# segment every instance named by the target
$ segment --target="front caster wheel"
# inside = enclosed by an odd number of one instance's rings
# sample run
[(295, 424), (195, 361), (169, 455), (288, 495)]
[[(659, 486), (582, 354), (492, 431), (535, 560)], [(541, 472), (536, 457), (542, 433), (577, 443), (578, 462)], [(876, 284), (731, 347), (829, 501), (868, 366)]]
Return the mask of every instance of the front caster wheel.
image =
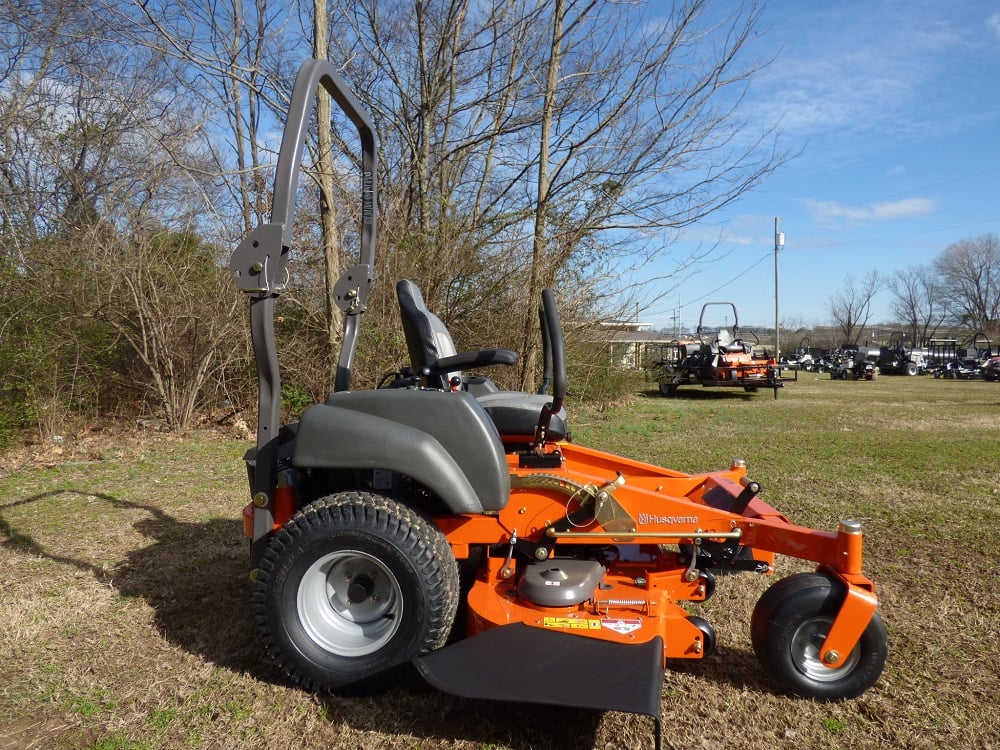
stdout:
[(703, 618), (696, 616), (688, 616), (687, 620), (696, 626), (702, 632), (703, 640), (703, 656), (708, 656), (715, 653), (717, 646), (717, 638), (715, 630), (709, 622)]
[(370, 493), (353, 492), (333, 495), (315, 501), (291, 518), (272, 540), (260, 564), (253, 601), (256, 621), (265, 647), (293, 681), (313, 691), (376, 688), (383, 677), (399, 665), (444, 644), (455, 616), (459, 589), (457, 564), (443, 535), (430, 521), (395, 500)]
[(756, 605), (751, 620), (751, 638), (754, 650), (761, 665), (786, 691), (797, 695), (824, 700), (838, 700), (857, 697), (874, 684), (882, 672), (887, 655), (887, 634), (879, 613), (875, 613), (856, 646), (839, 667), (829, 669), (819, 658), (820, 650), (846, 595), (844, 584), (840, 580), (816, 573), (800, 573), (783, 579), (767, 590)]

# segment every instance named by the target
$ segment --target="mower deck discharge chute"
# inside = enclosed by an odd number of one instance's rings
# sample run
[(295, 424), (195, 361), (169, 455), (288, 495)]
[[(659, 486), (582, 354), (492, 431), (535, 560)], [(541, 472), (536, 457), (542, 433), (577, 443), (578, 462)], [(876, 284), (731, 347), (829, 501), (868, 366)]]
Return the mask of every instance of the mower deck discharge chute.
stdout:
[[(715, 648), (716, 635), (710, 623), (685, 609), (711, 597), (718, 573), (772, 573), (776, 554), (814, 561), (817, 571), (784, 578), (764, 592), (749, 623), (753, 648), (765, 672), (789, 693), (825, 700), (859, 696), (879, 678), (886, 656), (886, 637), (872, 583), (863, 575), (861, 525), (844, 520), (835, 533), (796, 526), (762, 500), (741, 459), (719, 472), (687, 474), (576, 445), (566, 440), (564, 348), (554, 295), (544, 292), (540, 316), (552, 383), (552, 397), (503, 391), (460, 370), (517, 360), (503, 349), (464, 353), (435, 349), (444, 333), (406, 282), (399, 289), (412, 368), (381, 389), (350, 391), (351, 363), (373, 273), (376, 210), (375, 139), (370, 119), (327, 61), (306, 62), (296, 81), (275, 177), (272, 222), (253, 231), (234, 252), (230, 268), (236, 285), (250, 296), (252, 333), (260, 386), (257, 446), (246, 455), (253, 497), (244, 514), (253, 572), (255, 617), (266, 649), (294, 681), (313, 691), (378, 685), (399, 666), (413, 663), (432, 685), (462, 696), (637, 712), (655, 717), (659, 739), (660, 684), (667, 659), (700, 659)], [(296, 424), (280, 425), (280, 383), (273, 324), (274, 302), (285, 282), (299, 165), (312, 97), (322, 85), (358, 129), (361, 146), (361, 239), (358, 263), (348, 268), (335, 290), (346, 320), (335, 389), (326, 401), (308, 408)]]

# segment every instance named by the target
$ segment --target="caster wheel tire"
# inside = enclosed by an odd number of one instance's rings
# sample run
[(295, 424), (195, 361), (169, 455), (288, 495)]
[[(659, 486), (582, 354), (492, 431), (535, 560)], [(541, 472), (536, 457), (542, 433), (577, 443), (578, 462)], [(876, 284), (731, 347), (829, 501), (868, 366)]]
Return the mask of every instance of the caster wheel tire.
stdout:
[(703, 640), (703, 656), (708, 656), (714, 654), (717, 648), (717, 637), (714, 627), (706, 620), (698, 616), (688, 616), (686, 619), (698, 628), (702, 632)]
[(856, 646), (839, 667), (829, 669), (819, 658), (819, 652), (846, 595), (842, 581), (817, 573), (801, 573), (783, 579), (767, 590), (757, 603), (751, 619), (751, 639), (755, 653), (763, 669), (776, 680), (783, 689), (795, 695), (823, 700), (839, 700), (857, 697), (874, 684), (882, 673), (887, 655), (887, 634), (880, 615), (876, 612)]
[(460, 590), (457, 564), (442, 532), (423, 516), (390, 498), (362, 491), (327, 496), (307, 506), (286, 523), (272, 540), (259, 566), (253, 601), (258, 630), (268, 652), (295, 683), (314, 691), (375, 689), (402, 664), (445, 643), (455, 617)]
[(715, 593), (717, 586), (717, 581), (715, 575), (709, 571), (702, 571), (699, 577), (699, 580), (705, 588), (704, 602), (708, 601)]

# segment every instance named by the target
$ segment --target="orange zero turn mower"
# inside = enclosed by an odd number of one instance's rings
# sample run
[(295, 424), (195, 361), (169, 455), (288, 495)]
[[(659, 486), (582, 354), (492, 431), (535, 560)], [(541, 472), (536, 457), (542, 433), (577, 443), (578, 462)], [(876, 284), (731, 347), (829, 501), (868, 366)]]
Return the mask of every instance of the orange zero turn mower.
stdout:
[[(230, 273), (248, 298), (259, 385), (258, 443), (246, 456), (253, 499), (244, 512), (254, 586), (252, 605), (265, 649), (298, 685), (320, 691), (376, 686), (409, 664), (439, 689), (461, 696), (634, 712), (654, 717), (658, 744), (662, 674), (669, 659), (701, 659), (716, 646), (713, 626), (688, 610), (712, 596), (719, 573), (773, 573), (776, 554), (812, 561), (816, 572), (791, 575), (769, 586), (755, 607), (750, 624), (752, 645), (764, 672), (787, 693), (826, 700), (853, 698), (871, 687), (883, 669), (888, 646), (872, 582), (863, 574), (861, 524), (846, 519), (832, 533), (797, 526), (762, 500), (741, 459), (721, 471), (687, 474), (577, 445), (568, 440), (562, 336), (553, 293), (545, 291), (540, 313), (553, 384), (551, 396), (501, 391), (486, 380), (460, 374), (481, 364), (512, 363), (517, 357), (506, 350), (442, 353), (440, 321), (422, 307), (413, 286), (397, 287), (413, 369), (384, 388), (351, 391), (351, 364), (373, 274), (376, 219), (376, 147), (372, 121), (329, 62), (312, 60), (303, 65), (295, 84), (275, 176), (271, 221), (252, 231), (233, 253)], [(274, 328), (274, 303), (286, 284), (299, 165), (316, 87), (323, 86), (359, 132), (361, 224), (358, 262), (348, 267), (334, 290), (346, 320), (334, 392), (291, 425), (280, 422), (280, 380)]]

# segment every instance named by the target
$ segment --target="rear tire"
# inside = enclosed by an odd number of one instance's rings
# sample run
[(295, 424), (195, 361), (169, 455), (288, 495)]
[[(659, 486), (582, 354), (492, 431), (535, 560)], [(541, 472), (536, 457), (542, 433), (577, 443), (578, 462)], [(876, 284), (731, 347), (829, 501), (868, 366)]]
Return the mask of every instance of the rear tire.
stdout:
[(394, 668), (444, 644), (454, 620), (460, 590), (457, 563), (443, 534), (427, 519), (391, 498), (359, 491), (328, 496), (312, 503), (289, 520), (273, 538), (261, 562), (253, 599), (256, 622), (267, 651), (295, 683), (314, 691), (376, 687)]
[(846, 595), (844, 584), (837, 579), (815, 573), (800, 573), (783, 579), (767, 590), (757, 603), (751, 619), (751, 639), (754, 651), (763, 668), (785, 690), (796, 695), (823, 700), (838, 700), (856, 697), (873, 685), (881, 675), (887, 655), (887, 634), (881, 618), (876, 611), (857, 644), (839, 667), (828, 668), (819, 660), (819, 651)]

